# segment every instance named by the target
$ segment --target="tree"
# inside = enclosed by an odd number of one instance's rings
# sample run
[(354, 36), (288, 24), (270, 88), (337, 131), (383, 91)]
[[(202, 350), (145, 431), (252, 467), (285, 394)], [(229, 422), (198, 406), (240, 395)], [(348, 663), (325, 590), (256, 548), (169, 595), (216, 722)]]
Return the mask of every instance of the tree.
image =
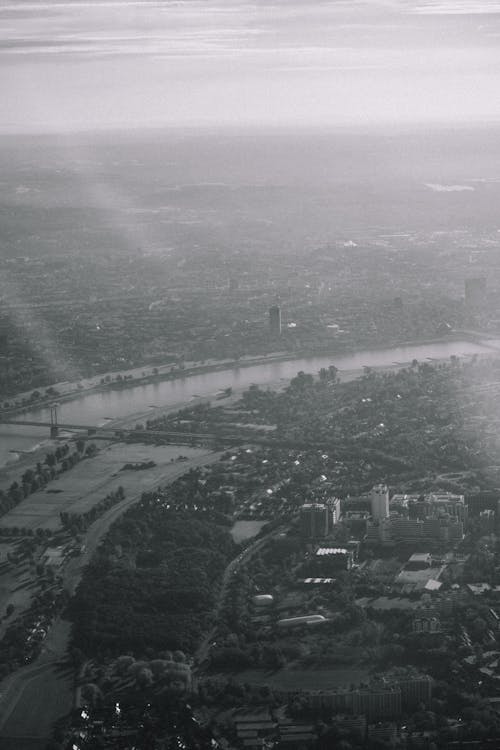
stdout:
[(146, 667), (142, 667), (138, 672), (136, 676), (136, 680), (139, 686), (144, 687), (150, 686), (153, 681), (153, 675), (152, 670)]
[(82, 650), (76, 647), (71, 647), (70, 654), (71, 660), (74, 666), (78, 669), (85, 661), (85, 655)]
[(135, 663), (135, 659), (129, 655), (123, 655), (118, 658), (116, 664), (116, 669), (118, 673), (123, 676), (130, 671), (132, 667)]

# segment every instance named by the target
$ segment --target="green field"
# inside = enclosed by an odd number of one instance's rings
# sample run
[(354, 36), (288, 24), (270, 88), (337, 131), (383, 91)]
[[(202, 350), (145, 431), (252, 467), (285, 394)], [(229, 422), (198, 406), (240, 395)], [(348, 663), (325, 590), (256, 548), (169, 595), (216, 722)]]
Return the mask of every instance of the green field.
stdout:
[(12, 746), (19, 750), (24, 747), (23, 742), (27, 741), (26, 748), (35, 748), (41, 746), (36, 744), (28, 744), (39, 738), (46, 738), (50, 736), (54, 721), (58, 718), (63, 716), (71, 710), (73, 694), (73, 678), (71, 670), (47, 664), (47, 668), (27, 681), (12, 711), (3, 726), (0, 738), (0, 747), (4, 748), (8, 747), (4, 738), (8, 738)]
[[(1, 527), (41, 528), (55, 530), (61, 527), (60, 512), (83, 513), (91, 508), (108, 494), (122, 485), (128, 497), (139, 494), (156, 482), (160, 483), (163, 477), (177, 465), (175, 461), (180, 454), (190, 457), (206, 454), (206, 449), (172, 446), (152, 446), (137, 444), (129, 445), (120, 443), (107, 446), (91, 459), (85, 459), (50, 483), (45, 488), (34, 493), (23, 500), (0, 519)], [(126, 463), (137, 463), (153, 460), (156, 466), (144, 471), (120, 471)], [(58, 490), (55, 494), (46, 490)]]

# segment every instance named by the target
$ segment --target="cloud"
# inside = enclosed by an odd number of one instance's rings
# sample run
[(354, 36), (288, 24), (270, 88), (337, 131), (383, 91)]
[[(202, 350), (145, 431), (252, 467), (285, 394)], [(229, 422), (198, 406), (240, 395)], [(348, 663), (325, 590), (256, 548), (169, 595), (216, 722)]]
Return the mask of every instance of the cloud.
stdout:
[(473, 191), (476, 189), (474, 187), (467, 185), (444, 185), (432, 183), (425, 183), (425, 186), (435, 192), (456, 192)]
[(440, 1), (431, 0), (422, 4), (418, 4), (408, 11), (418, 15), (469, 15), (500, 14), (500, 2), (497, 0), (447, 0)]

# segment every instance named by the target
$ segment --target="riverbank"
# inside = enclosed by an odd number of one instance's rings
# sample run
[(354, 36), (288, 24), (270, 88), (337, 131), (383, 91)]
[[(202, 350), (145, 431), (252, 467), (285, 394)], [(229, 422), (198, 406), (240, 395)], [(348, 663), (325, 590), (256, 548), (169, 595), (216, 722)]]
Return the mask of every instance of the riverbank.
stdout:
[[(378, 370), (392, 370), (411, 365), (414, 359), (431, 362), (446, 361), (452, 356), (467, 358), (474, 356), (489, 356), (500, 353), (500, 340), (491, 338), (485, 341), (474, 336), (460, 340), (458, 333), (454, 336), (385, 349), (375, 348), (347, 354), (326, 354), (302, 358), (281, 352), (263, 357), (249, 357), (234, 364), (233, 360), (207, 362), (175, 374), (165, 372), (143, 380), (128, 380), (126, 388), (95, 387), (75, 392), (68, 387), (64, 403), (58, 416), (61, 423), (84, 425), (91, 427), (134, 428), (136, 424), (199, 402), (216, 401), (223, 396), (221, 403), (230, 404), (252, 384), (270, 388), (282, 388), (301, 370), (312, 373), (334, 364), (342, 381), (354, 378), (366, 367)], [(36, 456), (52, 447), (49, 440), (48, 427), (32, 427), (0, 424), (0, 465), (7, 465), (15, 471), (22, 465), (31, 464), (39, 460)], [(25, 420), (42, 424), (50, 423), (50, 412), (47, 406), (30, 405), (31, 412), (25, 413)], [(12, 450), (19, 452), (19, 461), (13, 461)], [(41, 451), (32, 452), (35, 445), (42, 443)], [(30, 453), (22, 455), (28, 449)]]
[[(259, 366), (259, 365), (322, 357), (331, 357), (334, 365), (334, 359), (348, 356), (362, 351), (355, 345), (334, 349), (309, 351), (303, 350), (292, 352), (275, 352), (257, 355), (246, 355), (238, 359), (210, 360), (185, 363), (182, 369), (170, 362), (157, 365), (149, 374), (144, 373), (151, 365), (100, 374), (74, 382), (64, 381), (48, 386), (57, 391), (57, 395), (26, 402), (34, 391), (42, 389), (35, 389), (10, 397), (9, 402), (25, 402), (22, 406), (0, 410), (0, 419), (9, 418), (37, 409), (47, 408), (56, 401), (62, 403), (75, 400), (95, 393), (126, 390), (135, 387), (190, 377), (214, 372)], [(447, 335), (434, 338), (372, 345), (369, 349), (374, 352), (392, 348), (396, 349), (409, 347), (442, 344), (463, 340), (488, 346), (488, 340), (495, 340), (495, 335), (470, 331), (457, 331)]]

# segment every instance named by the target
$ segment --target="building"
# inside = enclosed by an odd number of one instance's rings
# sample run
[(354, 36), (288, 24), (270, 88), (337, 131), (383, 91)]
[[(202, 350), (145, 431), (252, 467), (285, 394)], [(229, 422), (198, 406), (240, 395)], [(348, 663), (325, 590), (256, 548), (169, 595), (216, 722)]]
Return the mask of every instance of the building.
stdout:
[(303, 626), (313, 626), (324, 623), (329, 621), (322, 615), (318, 614), (313, 614), (309, 615), (300, 616), (282, 619), (277, 622), (278, 627), (283, 628), (287, 628)]
[(346, 571), (351, 569), (353, 561), (353, 553), (345, 548), (331, 548), (320, 548), (316, 551), (314, 563), (317, 572), (326, 575), (334, 573), (342, 570)]
[(494, 533), (496, 528), (496, 513), (492, 510), (488, 509), (480, 512), (479, 520), (480, 524), (480, 530), (482, 534), (486, 535)]
[(423, 617), (414, 617), (412, 624), (412, 632), (417, 633), (436, 633), (441, 632), (441, 625), (440, 620), (436, 617)]
[(382, 519), (368, 523), (366, 541), (369, 544), (408, 544), (440, 542), (453, 542), (463, 540), (464, 530), (464, 524), (458, 517), (445, 515), (439, 516), (432, 515), (423, 519), (400, 516), (392, 516), (388, 519)]
[(495, 609), (489, 608), (487, 616), (487, 620), (490, 627), (495, 631), (500, 631), (500, 617)]
[(370, 519), (370, 514), (368, 511), (356, 510), (348, 510), (343, 513), (342, 518), (342, 523), (348, 530), (351, 535), (361, 538), (366, 534), (367, 526)]
[(426, 496), (426, 501), (430, 503), (432, 515), (444, 516), (444, 515), (456, 517), (464, 523), (467, 519), (467, 507), (464, 495), (459, 495), (448, 492), (432, 493)]
[(418, 519), (423, 520), (430, 517), (434, 518), (447, 516), (457, 518), (463, 523), (467, 521), (468, 510), (464, 496), (446, 492), (444, 493), (432, 493), (417, 500), (412, 500), (408, 502), (408, 514), (410, 519)]
[(255, 606), (260, 607), (268, 607), (274, 605), (274, 599), (272, 595), (268, 594), (259, 594), (261, 595), (256, 595), (252, 597), (252, 602)]
[(357, 715), (342, 714), (336, 715), (332, 718), (333, 723), (340, 729), (351, 734), (357, 735), (360, 740), (364, 740), (366, 733), (367, 724), (365, 715), (361, 714)]
[(497, 510), (499, 501), (500, 501), (498, 492), (492, 491), (482, 491), (475, 493), (467, 494), (467, 504), (470, 515), (477, 516), (482, 510)]
[(270, 331), (273, 336), (280, 336), (282, 328), (281, 309), (278, 305), (274, 305), (269, 308), (269, 321)]
[(341, 517), (341, 502), (339, 498), (331, 498), (326, 501), (327, 508), (329, 508), (331, 525), (333, 526), (337, 525), (340, 521)]
[(316, 743), (317, 739), (317, 733), (313, 724), (300, 723), (289, 720), (283, 720), (278, 722), (279, 748), (291, 748), (309, 746)]
[(46, 552), (42, 559), (46, 568), (50, 569), (54, 571), (60, 570), (64, 563), (64, 550), (62, 546), (58, 546), (57, 548), (47, 548)]
[(465, 279), (464, 286), (466, 306), (470, 309), (476, 309), (484, 306), (487, 288), (485, 277), (479, 277), (475, 278), (471, 278)]
[(364, 714), (369, 721), (373, 719), (376, 720), (388, 718), (394, 718), (402, 714), (402, 695), (400, 687), (373, 687), (375, 688), (361, 689), (352, 692), (352, 711), (356, 714)]
[(398, 737), (396, 724), (392, 722), (381, 722), (374, 724), (368, 724), (367, 732), (370, 743), (376, 741), (382, 743), (387, 746), (394, 746)]
[(359, 511), (364, 512), (371, 514), (371, 499), (370, 495), (364, 495), (359, 497), (353, 496), (349, 496), (342, 500), (342, 512), (343, 516), (348, 512), (352, 511), (357, 512)]
[(390, 513), (398, 513), (403, 515), (407, 514), (408, 504), (411, 502), (416, 502), (419, 498), (419, 496), (414, 494), (401, 494), (395, 493), (390, 499)]
[(432, 567), (432, 555), (427, 552), (424, 553), (415, 553), (411, 555), (405, 567), (409, 570), (420, 570), (426, 568)]
[(300, 507), (300, 525), (302, 538), (311, 540), (323, 538), (329, 533), (330, 527), (330, 513), (327, 505), (320, 503), (306, 503)]
[(393, 542), (391, 530), (391, 525), (392, 519), (383, 518), (376, 521), (370, 521), (367, 523), (366, 534), (366, 540), (367, 544), (392, 544)]
[(370, 493), (372, 517), (374, 521), (383, 518), (389, 518), (389, 491), (386, 485), (380, 484), (373, 487)]
[(428, 707), (431, 703), (433, 682), (430, 676), (416, 673), (418, 674), (397, 677), (396, 683), (401, 691), (402, 705), (405, 711), (417, 710), (421, 703)]
[(264, 738), (275, 732), (276, 724), (272, 719), (268, 711), (259, 714), (255, 713), (238, 712), (233, 718), (238, 739), (244, 747), (255, 748), (262, 748), (263, 744)]

